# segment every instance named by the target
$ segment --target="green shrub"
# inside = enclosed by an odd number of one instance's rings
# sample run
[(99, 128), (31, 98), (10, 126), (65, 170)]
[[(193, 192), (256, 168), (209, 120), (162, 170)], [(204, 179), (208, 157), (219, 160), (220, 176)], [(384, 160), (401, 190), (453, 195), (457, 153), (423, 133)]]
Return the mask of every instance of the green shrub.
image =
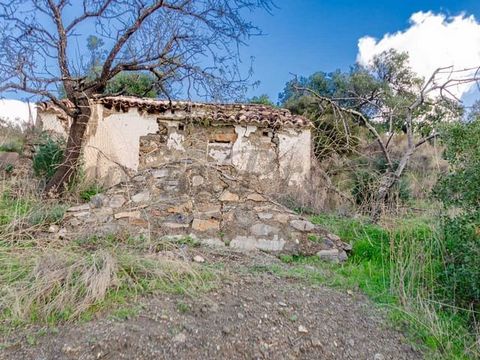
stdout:
[(476, 211), (460, 215), (453, 218), (446, 218), (444, 224), (444, 239), (446, 250), (445, 261), (446, 265), (443, 273), (440, 278), (444, 297), (454, 305), (469, 308), (480, 310), (480, 211)]
[(94, 196), (103, 192), (104, 190), (100, 185), (94, 184), (90, 184), (92, 185), (89, 185), (84, 189), (80, 191), (79, 195), (81, 199), (88, 202)]
[[(387, 163), (383, 157), (379, 157), (369, 161), (365, 161), (364, 159), (360, 159), (357, 164), (358, 167), (353, 174), (353, 184), (351, 192), (356, 204), (368, 212), (376, 196), (378, 190), (380, 178), (387, 169)], [(387, 199), (387, 204), (395, 204), (399, 202), (407, 202), (411, 197), (409, 180), (403, 177), (398, 180), (389, 193)]]
[(15, 167), (13, 164), (9, 163), (7, 165), (6, 163), (5, 169), (4, 167), (6, 173), (10, 174), (14, 171)]
[(63, 141), (55, 140), (47, 136), (41, 144), (37, 146), (33, 160), (33, 168), (36, 175), (45, 177), (48, 181), (54, 174), (56, 170), (63, 160), (63, 150), (64, 146)]
[(29, 216), (28, 220), (32, 225), (47, 224), (58, 223), (63, 219), (66, 209), (65, 205), (55, 205), (48, 207), (40, 207), (34, 208)]
[(24, 146), (24, 142), (20, 139), (16, 139), (0, 145), (0, 152), (16, 152), (20, 154), (22, 154)]
[(448, 207), (453, 208), (458, 215), (451, 217), (446, 217), (443, 226), (444, 239), (446, 250), (445, 258), (446, 266), (441, 278), (444, 296), (453, 306), (472, 307), (480, 311), (480, 185), (480, 119), (478, 118), (470, 122), (450, 124), (444, 128), (442, 138), (446, 147), (444, 155), (450, 166), (449, 172), (441, 177), (434, 189), (434, 195)]

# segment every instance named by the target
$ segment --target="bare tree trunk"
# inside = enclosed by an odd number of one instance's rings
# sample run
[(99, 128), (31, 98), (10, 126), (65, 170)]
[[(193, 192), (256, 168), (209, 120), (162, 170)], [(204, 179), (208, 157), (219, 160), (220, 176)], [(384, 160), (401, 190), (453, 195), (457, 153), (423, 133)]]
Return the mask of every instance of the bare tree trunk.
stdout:
[(65, 148), (64, 160), (47, 184), (45, 190), (48, 192), (60, 193), (64, 191), (66, 186), (71, 182), (75, 174), (77, 168), (88, 123), (91, 116), (91, 110), (88, 98), (86, 96), (82, 96), (77, 102), (77, 110), (72, 118), (72, 124), (70, 128), (66, 149)]
[(403, 155), (401, 160), (395, 172), (388, 171), (381, 177), (380, 183), (371, 211), (371, 218), (374, 223), (377, 223), (380, 219), (382, 212), (382, 208), (386, 201), (388, 195), (393, 187), (398, 181), (401, 177), (413, 154), (416, 147), (414, 144), (409, 142), (409, 146), (406, 151)]

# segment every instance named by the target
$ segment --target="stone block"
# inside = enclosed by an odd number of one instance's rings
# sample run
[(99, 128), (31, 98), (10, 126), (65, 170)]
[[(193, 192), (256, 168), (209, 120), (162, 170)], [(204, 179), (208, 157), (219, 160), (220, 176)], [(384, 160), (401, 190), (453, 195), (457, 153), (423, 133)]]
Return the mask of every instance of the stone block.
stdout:
[(82, 212), (90, 210), (90, 205), (88, 204), (81, 204), (83, 205), (74, 206), (67, 209), (67, 212)]
[(197, 186), (201, 186), (204, 182), (204, 178), (202, 176), (196, 175), (192, 177), (192, 186), (197, 187)]
[(291, 217), (290, 215), (283, 213), (277, 213), (279, 214), (275, 214), (275, 220), (282, 224), (287, 224)]
[(261, 223), (256, 223), (250, 227), (250, 231), (253, 235), (260, 236), (264, 236), (275, 235), (279, 233), (279, 229), (276, 227), (267, 224)]
[(162, 226), (167, 228), (174, 229), (179, 229), (188, 228), (189, 226), (189, 224), (187, 223), (183, 223), (169, 222), (166, 222), (162, 223)]
[(237, 249), (246, 250), (252, 250), (256, 249), (266, 251), (280, 251), (284, 248), (285, 242), (283, 239), (279, 239), (275, 236), (272, 240), (262, 238), (258, 239), (252, 236), (235, 236), (230, 243), (230, 247)]
[(102, 194), (96, 194), (91, 198), (89, 204), (90, 202), (91, 207), (96, 208), (100, 208), (105, 204), (106, 200), (106, 196)]
[(126, 200), (124, 196), (120, 194), (116, 194), (116, 195), (111, 196), (109, 202), (108, 201), (108, 206), (112, 208), (120, 208), (126, 201)]
[(148, 191), (144, 191), (136, 194), (131, 197), (132, 201), (136, 203), (146, 202), (150, 200), (150, 194)]
[(204, 205), (198, 206), (194, 214), (195, 217), (201, 219), (209, 219), (211, 218), (220, 219), (222, 215), (221, 212), (221, 206), (219, 205), (208, 204)]
[(312, 223), (306, 220), (302, 220), (296, 219), (298, 220), (294, 220), (290, 221), (290, 226), (291, 226), (297, 230), (306, 232), (307, 231), (312, 231), (315, 227)]
[(238, 194), (233, 193), (227, 190), (222, 193), (219, 199), (220, 201), (225, 202), (235, 202), (239, 201), (239, 197)]
[(149, 229), (149, 222), (146, 220), (139, 218), (129, 218), (129, 224), (135, 226), (136, 226), (147, 229), (148, 227)]
[(157, 179), (162, 178), (169, 176), (170, 171), (168, 170), (170, 169), (156, 169), (152, 171), (152, 176)]
[(317, 256), (322, 260), (323, 260), (336, 263), (340, 262), (340, 258), (339, 257), (340, 253), (338, 249), (330, 249), (328, 250), (319, 250), (321, 251), (317, 252)]
[(141, 215), (140, 211), (136, 210), (138, 211), (121, 212), (114, 215), (115, 220), (116, 219), (129, 218), (140, 218), (141, 216)]
[(257, 193), (250, 193), (252, 194), (248, 194), (247, 199), (252, 201), (259, 202), (267, 201), (267, 199), (263, 196)]
[(167, 212), (172, 213), (189, 213), (192, 211), (193, 205), (192, 201), (187, 201), (187, 202), (171, 207), (167, 209)]
[(194, 231), (198, 231), (202, 232), (212, 230), (219, 231), (220, 229), (220, 223), (218, 220), (212, 219), (202, 220), (204, 219), (194, 219), (192, 224), (192, 228)]
[(222, 143), (233, 143), (237, 140), (237, 136), (238, 136), (235, 132), (229, 133), (222, 133), (218, 132), (220, 133), (212, 133), (210, 136), (210, 141)]
[(203, 239), (199, 239), (198, 241), (202, 244), (206, 246), (215, 247), (225, 247), (225, 243), (220, 239), (216, 238), (207, 238)]
[(262, 220), (269, 220), (273, 218), (273, 214), (271, 213), (266, 213), (262, 212), (257, 214), (258, 218)]

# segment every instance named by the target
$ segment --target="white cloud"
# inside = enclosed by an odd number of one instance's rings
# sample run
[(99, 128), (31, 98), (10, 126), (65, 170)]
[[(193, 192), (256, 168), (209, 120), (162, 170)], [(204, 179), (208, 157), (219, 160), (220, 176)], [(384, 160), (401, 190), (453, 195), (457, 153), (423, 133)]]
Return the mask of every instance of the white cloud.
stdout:
[(36, 119), (36, 107), (34, 103), (28, 103), (17, 100), (11, 99), (0, 99), (0, 119), (1, 119), (14, 126), (19, 126), (23, 128), (28, 124), (34, 123)]
[[(431, 12), (418, 12), (411, 15), (410, 20), (410, 26), (405, 30), (391, 34), (387, 33), (379, 40), (369, 36), (361, 37), (358, 42), (358, 53), (357, 60), (360, 64), (367, 65), (372, 59), (376, 55), (391, 48), (401, 51), (408, 52), (412, 69), (425, 78), (429, 78), (436, 69), (440, 67), (453, 66), (456, 70), (480, 66), (480, 24), (473, 15), (469, 16), (463, 14), (449, 18), (443, 14), (435, 14)], [(450, 89), (455, 95), (460, 97), (467, 93), (475, 84), (469, 84)]]

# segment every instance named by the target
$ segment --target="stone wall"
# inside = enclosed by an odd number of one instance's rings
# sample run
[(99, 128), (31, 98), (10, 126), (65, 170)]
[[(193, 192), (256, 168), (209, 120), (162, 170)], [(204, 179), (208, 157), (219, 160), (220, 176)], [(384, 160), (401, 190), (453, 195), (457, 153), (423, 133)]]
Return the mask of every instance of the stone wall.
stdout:
[[(141, 113), (134, 107), (125, 112), (109, 110), (99, 104), (95, 104), (91, 121), (88, 128), (84, 154), (84, 165), (87, 176), (109, 186), (116, 184), (131, 177), (139, 170), (157, 166), (174, 161), (188, 158), (209, 165), (231, 166), (256, 181), (264, 181), (265, 185), (272, 184), (273, 180), (292, 186), (300, 186), (310, 175), (311, 137), (309, 128), (289, 128), (273, 129), (239, 124), (229, 125), (218, 122), (193, 123), (188, 121), (190, 115), (182, 112), (167, 112), (160, 114)], [(39, 112), (39, 118), (44, 130), (54, 131), (66, 137), (67, 123), (57, 118), (53, 112)]]
[(127, 231), (135, 236), (179, 238), (189, 236), (207, 245), (226, 246), (237, 249), (248, 250), (256, 249), (266, 251), (310, 255), (316, 254), (334, 261), (344, 261), (349, 246), (336, 237), (272, 200), (266, 195), (248, 186), (232, 172), (207, 167), (189, 160), (166, 164), (161, 167), (143, 170), (129, 182), (122, 183), (110, 189), (104, 194), (95, 196), (89, 203), (70, 208), (63, 225), (62, 236), (85, 237), (91, 235), (104, 235)]

